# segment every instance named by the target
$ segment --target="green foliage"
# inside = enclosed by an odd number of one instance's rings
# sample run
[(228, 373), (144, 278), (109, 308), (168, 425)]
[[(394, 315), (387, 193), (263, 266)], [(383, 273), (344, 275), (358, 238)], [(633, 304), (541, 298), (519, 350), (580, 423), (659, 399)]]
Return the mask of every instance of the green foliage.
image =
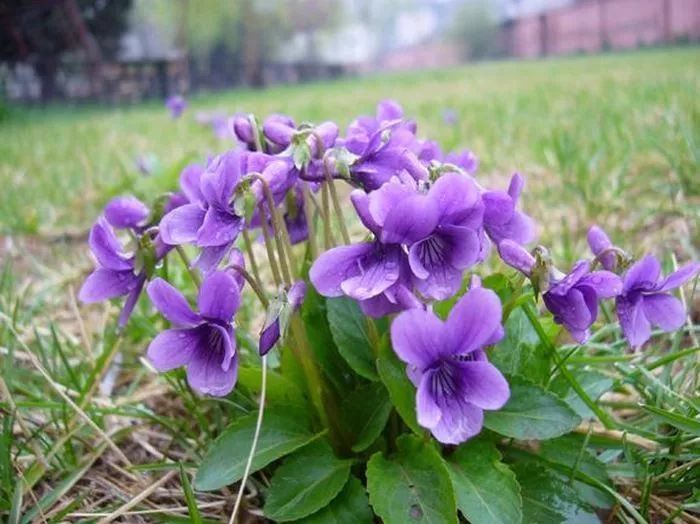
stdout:
[(355, 301), (347, 297), (327, 299), (327, 309), (328, 321), (333, 338), (340, 354), (357, 374), (369, 380), (379, 380), (375, 366), (373, 343), (370, 337), (369, 330), (373, 320), (366, 318)]
[(380, 452), (373, 455), (367, 465), (367, 487), (370, 497), (370, 502), (375, 511), (386, 524), (427, 523), (457, 523), (457, 514), (455, 498), (448, 470), (443, 460), (431, 444), (409, 435), (405, 435), (397, 439), (397, 452), (387, 458)]
[[(250, 414), (235, 421), (211, 444), (197, 472), (194, 482), (196, 490), (211, 491), (231, 484), (241, 479), (252, 443), (257, 418), (256, 414)], [(267, 409), (265, 421), (262, 427), (251, 469), (254, 472), (300, 448), (318, 437), (310, 431), (304, 416), (289, 409)]]
[(458, 509), (469, 521), (487, 524), (513, 523), (518, 524), (522, 521), (522, 502), (519, 485), (512, 471), (500, 461), (500, 454), (493, 443), (481, 439), (470, 441), (458, 447), (448, 459), (448, 468), (453, 485)]
[(266, 516), (276, 522), (285, 522), (300, 519), (318, 511), (327, 506), (345, 486), (349, 478), (351, 462), (347, 460), (341, 460), (336, 458), (330, 446), (322, 439), (306, 446), (289, 457), (275, 472), (271, 480), (264, 509)]
[(377, 361), (377, 367), (381, 379), (389, 393), (393, 405), (405, 424), (418, 435), (423, 434), (424, 430), (419, 426), (416, 418), (415, 407), (415, 388), (406, 375), (405, 369), (406, 367), (396, 356), (391, 348), (387, 336), (380, 345), (380, 352)]
[(580, 417), (560, 399), (553, 394), (536, 385), (519, 378), (513, 378), (510, 382), (511, 394), (510, 399), (503, 408), (497, 411), (486, 412), (484, 420), (484, 426), (504, 436), (526, 440), (536, 439), (541, 440), (553, 438), (564, 434), (574, 429), (581, 421)]
[(372, 383), (360, 387), (349, 395), (342, 404), (342, 414), (347, 433), (351, 435), (352, 451), (357, 452), (364, 451), (380, 436), (384, 429), (391, 413), (393, 407), (385, 386), (381, 383)]
[(373, 514), (370, 508), (368, 498), (364, 487), (360, 481), (355, 477), (351, 475), (340, 493), (323, 509), (297, 522), (309, 524), (370, 524), (373, 520)]

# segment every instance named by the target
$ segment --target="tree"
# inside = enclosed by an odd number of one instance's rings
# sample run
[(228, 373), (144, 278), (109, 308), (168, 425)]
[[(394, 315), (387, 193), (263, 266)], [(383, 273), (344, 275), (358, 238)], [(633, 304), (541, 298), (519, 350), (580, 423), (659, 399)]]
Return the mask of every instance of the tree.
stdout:
[(32, 64), (41, 82), (43, 100), (54, 98), (58, 93), (56, 78), (62, 60), (70, 53), (82, 54), (91, 66), (98, 70), (103, 59), (112, 57), (117, 53), (121, 36), (127, 27), (128, 13), (132, 0), (0, 0), (0, 62), (10, 64), (25, 63)]

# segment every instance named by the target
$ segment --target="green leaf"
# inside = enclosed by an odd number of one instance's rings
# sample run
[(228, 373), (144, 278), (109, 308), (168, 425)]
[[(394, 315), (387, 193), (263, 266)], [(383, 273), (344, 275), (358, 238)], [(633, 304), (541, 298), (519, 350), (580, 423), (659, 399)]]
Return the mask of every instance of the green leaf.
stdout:
[(584, 439), (576, 435), (567, 435), (556, 439), (542, 442), (539, 457), (552, 464), (561, 466), (564, 472), (562, 476), (567, 480), (572, 480), (575, 489), (581, 499), (596, 507), (610, 508), (615, 500), (606, 492), (574, 478), (575, 472), (580, 472), (612, 488), (605, 464), (600, 461), (589, 451), (583, 447)]
[(500, 461), (501, 457), (493, 443), (481, 440), (472, 440), (460, 446), (448, 459), (448, 468), (456, 497), (457, 507), (469, 521), (481, 524), (497, 524), (508, 523), (517, 524), (522, 521), (522, 502), (519, 485), (513, 472)]
[(700, 437), (700, 421), (689, 417), (653, 406), (649, 405), (643, 405), (642, 408), (650, 414), (655, 419), (660, 422), (668, 424), (678, 429), (695, 435)]
[(424, 434), (424, 430), (418, 425), (415, 408), (415, 400), (416, 392), (415, 388), (406, 375), (406, 365), (399, 360), (394, 353), (390, 345), (388, 335), (385, 336), (380, 345), (379, 356), (377, 360), (377, 368), (380, 377), (389, 393), (392, 403), (403, 420), (416, 434), (420, 435)]
[(538, 386), (516, 377), (510, 382), (511, 395), (509, 400), (504, 407), (497, 411), (489, 411), (485, 413), (484, 424), (487, 428), (504, 436), (525, 440), (543, 440), (560, 436), (574, 429), (581, 421), (580, 417), (558, 397)]
[(303, 519), (295, 522), (297, 524), (371, 524), (373, 521), (373, 514), (369, 506), (368, 498), (363, 485), (357, 478), (351, 475), (342, 490), (338, 495), (329, 505), (317, 512)]
[(337, 393), (342, 396), (354, 388), (356, 381), (356, 375), (340, 355), (333, 339), (327, 319), (327, 301), (316, 292), (313, 286), (307, 286), (307, 292), (301, 310), (301, 317), (305, 325), (310, 347), (314, 354), (314, 358), (324, 375), (333, 385)]
[(389, 458), (384, 457), (380, 452), (373, 455), (367, 465), (367, 484), (371, 505), (385, 524), (428, 523), (457, 523), (457, 511), (454, 493), (448, 470), (442, 458), (431, 444), (411, 435), (403, 435), (397, 439), (398, 452)]
[[(266, 402), (270, 405), (289, 405), (301, 408), (308, 406), (308, 401), (298, 386), (286, 376), (273, 370), (267, 370)], [(238, 385), (242, 386), (252, 393), (256, 395), (260, 394), (261, 388), (261, 369), (258, 367), (239, 366)]]
[(571, 485), (562, 480), (557, 473), (542, 466), (533, 461), (525, 460), (514, 464), (512, 468), (520, 485), (523, 504), (523, 523), (552, 524), (560, 524), (566, 522), (599, 522), (596, 516), (591, 512), (591, 508), (579, 499), (575, 490)]
[(179, 464), (179, 471), (184, 493), (189, 514), (192, 524), (202, 524), (202, 517), (198, 508), (196, 499), (191, 486), (189, 478), (181, 462)]
[(392, 409), (392, 405), (387, 390), (381, 382), (362, 385), (345, 399), (342, 406), (342, 416), (348, 434), (352, 436), (352, 451), (360, 452), (368, 448), (379, 436), (386, 425)]
[(364, 315), (356, 301), (344, 297), (328, 299), (326, 303), (328, 321), (332, 336), (340, 354), (355, 372), (366, 379), (375, 381), (379, 379), (375, 366), (375, 361), (372, 342), (368, 330), (368, 323), (373, 321)]
[[(206, 491), (215, 490), (233, 483), (241, 479), (250, 450), (255, 429), (257, 414), (252, 413), (239, 419), (229, 426), (209, 447), (195, 477), (194, 485), (197, 490)], [(318, 437), (310, 432), (307, 421), (304, 416), (287, 408), (267, 408), (265, 413), (255, 454), (252, 464), (251, 473), (286, 455), (307, 444)]]
[(302, 448), (290, 457), (274, 473), (266, 497), (264, 509), (266, 517), (278, 523), (300, 519), (318, 511), (328, 505), (344, 487), (350, 474), (351, 461), (336, 458), (329, 444), (322, 439)]
[(505, 337), (489, 354), (489, 360), (503, 373), (507, 375), (525, 377), (536, 384), (544, 384), (549, 375), (550, 369), (550, 362), (548, 350), (540, 341), (539, 337), (522, 308), (517, 308), (509, 316), (505, 324)]
[[(552, 381), (550, 389), (567, 403), (577, 414), (583, 418), (591, 418), (595, 415), (571, 386), (564, 376), (559, 375)], [(574, 379), (578, 381), (581, 386), (591, 399), (595, 401), (604, 393), (612, 387), (613, 381), (611, 378), (593, 371), (581, 371), (574, 374)]]

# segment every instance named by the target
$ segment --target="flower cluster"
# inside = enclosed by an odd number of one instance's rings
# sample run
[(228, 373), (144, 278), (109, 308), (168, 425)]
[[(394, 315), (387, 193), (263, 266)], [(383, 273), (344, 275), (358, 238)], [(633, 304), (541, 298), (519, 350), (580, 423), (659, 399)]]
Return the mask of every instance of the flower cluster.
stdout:
[[(691, 263), (662, 279), (660, 262), (652, 255), (647, 255), (635, 263), (621, 248), (614, 246), (604, 232), (598, 226), (592, 226), (588, 233), (588, 242), (595, 257), (594, 261), (582, 260), (576, 262), (568, 274), (564, 274), (555, 268), (543, 248), (535, 249), (535, 257), (511, 241), (505, 240), (499, 244), (499, 252), (504, 262), (518, 270), (531, 279), (536, 289), (542, 292), (545, 305), (553, 315), (556, 322), (564, 326), (577, 342), (585, 343), (590, 335), (590, 328), (598, 317), (598, 304), (601, 299), (615, 298), (617, 314), (623, 334), (632, 348), (638, 348), (650, 339), (652, 323), (665, 332), (675, 331), (683, 325), (685, 318), (685, 309), (680, 301), (667, 292), (682, 285), (700, 272), (700, 263)], [(597, 263), (602, 264), (603, 270), (591, 271)]]
[[(498, 409), (509, 399), (509, 384), (488, 360), (486, 349), (503, 338), (502, 309), (498, 295), (482, 287), (476, 276), (444, 322), (432, 312), (432, 304), (458, 295), (467, 274), (488, 258), (494, 244), (503, 260), (530, 278), (556, 322), (564, 325), (578, 342), (586, 342), (601, 299), (615, 297), (623, 332), (634, 347), (649, 339), (651, 323), (669, 331), (680, 326), (684, 315), (682, 304), (667, 292), (698, 273), (700, 265), (692, 264), (662, 280), (657, 259), (648, 256), (627, 268), (627, 261), (598, 228), (588, 234), (596, 260), (577, 262), (568, 275), (555, 270), (544, 248), (536, 248), (533, 256), (524, 246), (536, 240), (536, 222), (518, 207), (525, 180), (516, 172), (505, 190), (486, 189), (477, 179), (478, 160), (470, 150), (444, 153), (436, 142), (419, 138), (416, 122), (404, 117), (403, 110), (395, 101), (382, 101), (373, 115), (356, 118), (343, 134), (335, 123), (299, 124), (286, 115), (273, 114), (261, 122), (251, 115), (199, 115), (222, 138), (236, 138), (236, 146), (201, 163), (191, 163), (181, 171), (178, 190), (156, 200), (150, 208), (132, 196), (113, 199), (92, 229), (89, 242), (98, 265), (82, 287), (79, 298), (89, 303), (126, 295), (119, 325), (125, 325), (144, 287), (155, 308), (174, 326), (155, 337), (148, 349), (148, 360), (161, 372), (184, 366), (190, 387), (203, 394), (226, 396), (235, 386), (240, 356), (234, 326), (245, 282), (255, 292), (266, 312), (257, 347), (263, 357), (284, 338), (291, 319), (304, 300), (303, 263), (298, 265), (293, 246), (307, 241), (308, 279), (322, 296), (354, 298), (365, 315), (376, 318), (398, 313), (390, 329), (392, 345), (416, 388), (417, 421), (442, 442), (456, 445), (481, 431), (484, 410)], [(184, 295), (169, 283), (161, 262), (175, 252), (182, 259), (197, 289), (197, 313)], [(350, 242), (335, 185), (339, 180), (351, 185), (351, 204), (365, 231), (360, 241)], [(271, 281), (261, 281), (254, 243), (264, 242)], [(167, 104), (175, 118), (181, 115), (187, 102), (173, 97)], [(321, 229), (325, 251), (319, 253)]]

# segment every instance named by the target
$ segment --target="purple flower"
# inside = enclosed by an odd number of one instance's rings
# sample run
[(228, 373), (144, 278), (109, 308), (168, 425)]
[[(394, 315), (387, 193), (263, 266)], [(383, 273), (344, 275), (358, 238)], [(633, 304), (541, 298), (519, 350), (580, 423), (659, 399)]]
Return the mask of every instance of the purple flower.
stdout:
[(617, 254), (611, 251), (614, 247), (609, 238), (603, 230), (597, 226), (593, 225), (589, 230), (587, 236), (588, 243), (592, 251), (598, 258), (605, 269), (611, 271), (615, 270), (617, 263)]
[(164, 280), (157, 278), (148, 285), (147, 292), (154, 305), (175, 327), (159, 334), (150, 344), (147, 351), (148, 358), (156, 369), (162, 372), (185, 366), (188, 383), (196, 392), (217, 396), (225, 396), (232, 390), (237, 380), (238, 362), (232, 321), (240, 303), (240, 290), (231, 274), (216, 271), (208, 274), (202, 283), (198, 298), (199, 313), (194, 312), (183, 295)]
[(447, 125), (453, 127), (457, 125), (459, 119), (458, 114), (456, 110), (451, 108), (444, 109), (442, 114), (443, 122)]
[(164, 216), (160, 224), (160, 231), (163, 241), (171, 246), (190, 243), (202, 248), (202, 252), (196, 264), (206, 273), (217, 266), (231, 246), (244, 226), (244, 218), (235, 214), (231, 202), (236, 186), (246, 171), (247, 154), (236, 151), (232, 151), (214, 158), (205, 172), (200, 174), (196, 168), (184, 171), (181, 180), (183, 190), (192, 203), (178, 207)]
[(270, 305), (265, 323), (261, 332), (259, 342), (259, 354), (262, 356), (266, 355), (280, 339), (286, 331), (289, 323), (289, 318), (301, 305), (304, 299), (306, 291), (306, 285), (304, 281), (296, 281), (290, 288), (283, 298)]
[(443, 159), (444, 163), (454, 164), (470, 174), (474, 174), (478, 169), (479, 165), (479, 161), (476, 155), (471, 151), (465, 148), (465, 150), (448, 153)]
[(178, 95), (173, 95), (168, 98), (166, 102), (166, 106), (170, 113), (172, 118), (175, 119), (179, 118), (185, 110), (187, 106), (187, 102), (182, 96)]
[(237, 139), (250, 150), (255, 150), (255, 138), (254, 134), (258, 130), (254, 130), (249, 118), (245, 115), (238, 114), (233, 117), (232, 123), (233, 131)]
[(120, 229), (138, 229), (145, 225), (145, 222), (150, 213), (149, 208), (142, 202), (138, 199), (132, 196), (123, 196), (114, 198), (105, 206), (104, 213), (106, 220), (114, 227)]
[(296, 132), (296, 127), (292, 118), (282, 114), (272, 114), (266, 118), (263, 124), (263, 134), (268, 142), (272, 145), (273, 152), (280, 152), (290, 145), (293, 137)]
[(145, 282), (145, 275), (136, 273), (134, 256), (126, 253), (106, 219), (101, 217), (91, 229), (89, 237), (89, 246), (97, 262), (97, 267), (87, 278), (80, 290), (78, 296), (81, 301), (88, 303), (94, 303), (121, 296), (127, 296), (118, 323), (119, 327), (123, 327), (131, 314)]
[(524, 213), (516, 209), (517, 203), (525, 181), (520, 174), (516, 173), (512, 177), (507, 193), (502, 191), (489, 191), (483, 194), (483, 199), (485, 207), (484, 218), (484, 228), (489, 237), (498, 245), (503, 239), (509, 239), (521, 244), (526, 244), (534, 240), (536, 236), (536, 228), (534, 220)]
[(622, 331), (631, 346), (637, 349), (651, 337), (651, 324), (666, 332), (674, 331), (683, 325), (686, 313), (681, 301), (668, 292), (681, 286), (700, 272), (700, 263), (690, 263), (663, 279), (659, 262), (653, 255), (648, 255), (632, 265), (626, 272), (621, 294), (616, 298), (616, 308)]
[(151, 175), (154, 171), (158, 163), (157, 157), (153, 154), (139, 154), (135, 159), (135, 164), (137, 169), (141, 174), (146, 175)]
[(507, 401), (510, 395), (508, 384), (497, 368), (488, 362), (483, 348), (499, 341), (504, 336), (501, 324), (501, 305), (496, 294), (489, 290), (477, 287), (465, 294), (455, 305), (446, 321), (441, 320), (431, 312), (415, 309), (401, 313), (393, 322), (391, 328), (391, 338), (394, 349), (399, 358), (407, 364), (407, 373), (417, 387), (416, 400), (417, 419), (420, 425), (429, 429), (437, 440), (446, 444), (459, 444), (480, 433), (483, 423), (483, 410), (499, 410)]
[[(552, 270), (546, 277), (547, 288), (543, 292), (543, 299), (548, 310), (553, 314), (555, 322), (564, 326), (576, 341), (582, 344), (586, 342), (590, 335), (589, 328), (595, 322), (598, 312), (598, 300), (615, 297), (622, 291), (622, 282), (618, 276), (611, 272), (603, 270), (591, 272), (589, 261), (581, 260), (576, 263), (569, 274), (564, 275)], [(504, 262), (531, 278), (538, 278), (533, 272), (537, 261), (520, 245), (510, 240), (503, 240), (498, 246), (499, 253)]]

